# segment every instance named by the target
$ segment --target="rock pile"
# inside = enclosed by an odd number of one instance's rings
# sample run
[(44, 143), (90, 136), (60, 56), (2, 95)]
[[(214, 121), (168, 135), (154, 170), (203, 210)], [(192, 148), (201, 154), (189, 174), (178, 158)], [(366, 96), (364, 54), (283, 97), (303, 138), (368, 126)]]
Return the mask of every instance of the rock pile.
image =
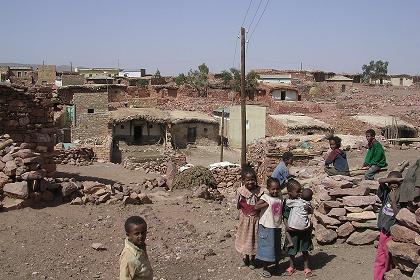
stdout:
[(55, 161), (56, 164), (67, 164), (71, 165), (84, 166), (91, 165), (95, 160), (95, 155), (92, 148), (89, 148), (79, 147), (77, 148), (73, 148), (65, 150), (66, 149), (61, 149), (59, 154), (56, 156)]
[(380, 206), (376, 192), (379, 186), (378, 181), (368, 181), (346, 176), (336, 175), (338, 176), (326, 177), (319, 182), (314, 188), (317, 207), (314, 213), (315, 235), (316, 239), (319, 244), (330, 244), (338, 241), (347, 243), (351, 245), (363, 245), (373, 243), (377, 238), (379, 234), (377, 230), (377, 212)]
[(392, 240), (387, 243), (389, 251), (392, 256), (393, 262), (399, 270), (410, 275), (419, 267), (420, 263), (420, 208), (413, 212), (406, 208), (402, 208), (396, 216), (398, 223), (391, 227)]
[(135, 170), (142, 169), (146, 171), (146, 173), (156, 173), (165, 174), (167, 170), (167, 162), (173, 162), (178, 168), (181, 166), (186, 164), (186, 156), (182, 154), (174, 153), (170, 153), (158, 159), (151, 159), (144, 161), (140, 162), (136, 162), (129, 158), (123, 161), (122, 163), (124, 167), (131, 170)]
[[(40, 153), (33, 152), (34, 146), (33, 144), (23, 143), (19, 145), (12, 140), (8, 134), (0, 136), (0, 199), (2, 199), (2, 204), (4, 208), (17, 208), (22, 206), (26, 200), (30, 198), (31, 192), (42, 190), (42, 180), (45, 176), (47, 172), (44, 167), (44, 161)], [(46, 194), (46, 196), (50, 196), (50, 194)]]
[(217, 187), (220, 188), (229, 188), (233, 187), (235, 183), (240, 182), (241, 178), (241, 168), (237, 166), (220, 166), (222, 167), (218, 167), (211, 169), (211, 171), (217, 183)]
[(195, 166), (176, 174), (175, 178), (172, 185), (172, 189), (189, 189), (197, 187), (203, 185), (214, 188), (218, 185), (211, 171), (205, 167), (199, 166)]

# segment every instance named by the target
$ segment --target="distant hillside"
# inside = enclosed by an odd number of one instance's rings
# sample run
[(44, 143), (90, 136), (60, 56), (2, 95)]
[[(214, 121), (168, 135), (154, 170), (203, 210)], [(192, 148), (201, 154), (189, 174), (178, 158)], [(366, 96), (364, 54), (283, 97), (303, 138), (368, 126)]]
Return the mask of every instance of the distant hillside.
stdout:
[[(42, 64), (31, 64), (13, 63), (0, 63), (0, 66), (28, 66), (33, 68), (34, 69), (35, 69)], [(69, 65), (56, 65), (56, 68), (58, 72), (66, 71), (70, 71), (71, 70)]]

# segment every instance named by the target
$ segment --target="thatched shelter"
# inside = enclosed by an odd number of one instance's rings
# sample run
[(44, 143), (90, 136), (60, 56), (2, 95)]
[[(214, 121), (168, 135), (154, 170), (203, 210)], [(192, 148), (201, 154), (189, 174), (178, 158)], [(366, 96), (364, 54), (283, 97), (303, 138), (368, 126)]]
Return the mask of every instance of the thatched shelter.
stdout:
[(333, 132), (333, 128), (328, 124), (324, 122), (308, 116), (302, 115), (298, 115), (281, 114), (277, 115), (268, 115), (275, 121), (280, 125), (284, 127), (286, 133), (291, 134), (303, 134), (307, 135), (318, 134), (328, 134)]

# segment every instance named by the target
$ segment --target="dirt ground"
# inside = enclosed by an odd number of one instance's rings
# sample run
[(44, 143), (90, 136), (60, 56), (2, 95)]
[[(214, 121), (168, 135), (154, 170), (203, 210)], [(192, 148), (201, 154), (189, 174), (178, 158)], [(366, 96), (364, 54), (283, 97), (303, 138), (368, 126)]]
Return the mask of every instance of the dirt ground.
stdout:
[[(142, 215), (149, 224), (148, 248), (156, 279), (227, 279), (260, 279), (259, 269), (252, 271), (247, 268), (239, 268), (240, 258), (234, 248), (237, 211), (232, 197), (221, 203), (188, 198), (188, 191), (167, 192), (159, 190), (150, 194), (154, 203), (150, 205), (132, 205), (124, 207), (119, 205), (77, 206), (65, 204), (35, 209), (30, 208), (0, 213), (0, 279), (118, 279), (118, 264), (119, 254), (123, 247), (124, 237), (123, 223), (126, 218), (132, 215)], [(357, 247), (341, 244), (326, 246), (316, 245), (311, 258), (311, 265), (316, 275), (315, 279), (334, 279), (338, 280), (357, 279), (371, 279), (375, 250), (373, 245)], [(89, 167), (59, 166), (57, 176), (70, 176), (85, 180), (98, 180), (109, 183), (119, 181), (125, 184), (142, 181), (145, 176), (155, 176), (138, 171), (127, 170), (118, 165), (98, 163)], [(391, 167), (404, 159), (415, 159), (420, 157), (420, 151), (410, 151), (388, 150), (387, 154)], [(361, 162), (363, 153), (353, 151), (350, 155), (350, 163), (356, 165)], [(95, 251), (90, 245), (96, 242), (101, 243), (107, 248), (103, 251)], [(303, 271), (299, 271), (292, 279), (304, 279)], [(283, 272), (288, 266), (285, 258), (281, 265)], [(281, 279), (279, 275), (272, 279)], [(216, 155), (211, 154), (209, 159)]]

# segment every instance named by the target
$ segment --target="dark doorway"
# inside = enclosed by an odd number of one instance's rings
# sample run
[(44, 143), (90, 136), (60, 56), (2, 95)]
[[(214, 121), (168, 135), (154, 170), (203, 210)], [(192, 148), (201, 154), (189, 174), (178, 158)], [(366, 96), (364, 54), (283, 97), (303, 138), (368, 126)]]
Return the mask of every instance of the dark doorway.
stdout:
[(403, 78), (400, 78), (400, 86), (403, 86), (404, 83), (402, 82), (404, 81)]
[(341, 92), (345, 92), (346, 88), (346, 85), (343, 84), (341, 87)]
[(281, 100), (285, 100), (286, 98), (286, 91), (281, 91)]
[(187, 133), (187, 139), (188, 143), (195, 143), (196, 141), (197, 135), (196, 131), (196, 127), (189, 127)]
[(142, 138), (143, 132), (142, 134), (143, 127), (141, 126), (135, 126), (134, 129), (134, 142), (136, 143), (140, 143), (142, 142)]

